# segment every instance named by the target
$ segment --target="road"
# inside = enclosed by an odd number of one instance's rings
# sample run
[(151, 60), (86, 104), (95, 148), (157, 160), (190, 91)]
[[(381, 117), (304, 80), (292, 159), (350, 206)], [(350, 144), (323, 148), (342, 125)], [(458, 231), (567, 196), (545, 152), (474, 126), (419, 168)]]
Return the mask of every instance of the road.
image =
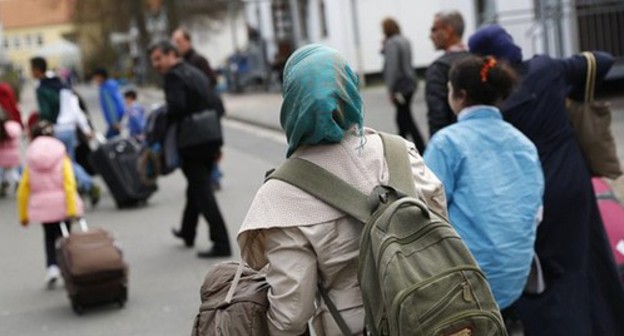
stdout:
[[(26, 230), (18, 225), (15, 201), (11, 198), (0, 199), (0, 269), (3, 273), (0, 289), (0, 335), (96, 336), (101, 335), (188, 335), (199, 306), (199, 289), (205, 274), (214, 263), (225, 259), (205, 260), (196, 258), (195, 251), (209, 248), (206, 226), (202, 221), (195, 249), (186, 249), (179, 240), (172, 238), (170, 228), (179, 225), (184, 198), (185, 182), (181, 173), (177, 172), (159, 180), (159, 190), (144, 208), (119, 211), (106, 191), (100, 204), (96, 209), (88, 209), (86, 216), (90, 226), (104, 228), (114, 233), (123, 247), (124, 255), (130, 266), (129, 287), (129, 301), (124, 309), (111, 306), (90, 311), (79, 317), (73, 314), (62, 286), (52, 291), (44, 289), (44, 268), (43, 231), (38, 224), (31, 224)], [(227, 144), (222, 165), (224, 173), (223, 190), (218, 193), (218, 200), (227, 223), (232, 242), (235, 246), (235, 236), (256, 191), (263, 181), (264, 173), (282, 160), (285, 152), (285, 139), (278, 133), (260, 130), (234, 121), (226, 121), (224, 130)], [(93, 110), (96, 125), (103, 125), (97, 106), (96, 92), (89, 88), (79, 88)], [(23, 107), (27, 108), (32, 102), (27, 93)]]
[[(123, 246), (124, 255), (130, 266), (129, 289), (129, 300), (125, 308), (120, 309), (115, 306), (102, 307), (79, 316), (73, 314), (62, 286), (54, 290), (44, 290), (44, 275), (43, 230), (36, 223), (25, 229), (18, 225), (14, 200), (10, 198), (0, 199), (0, 269), (3, 273), (0, 289), (0, 335), (94, 336), (103, 335), (188, 335), (199, 306), (199, 289), (204, 276), (213, 264), (224, 259), (202, 260), (195, 257), (195, 251), (209, 247), (206, 225), (201, 222), (195, 248), (188, 249), (171, 235), (170, 228), (179, 225), (184, 198), (185, 182), (180, 171), (159, 180), (159, 190), (145, 207), (120, 211), (116, 209), (108, 192), (104, 193), (101, 204), (95, 209), (88, 209), (86, 216), (91, 227), (102, 227), (114, 233)], [(229, 117), (224, 123), (225, 145), (222, 166), (225, 173), (222, 191), (218, 192), (217, 197), (228, 226), (232, 242), (256, 190), (261, 185), (265, 171), (278, 165), (284, 158), (286, 144), (283, 133), (279, 131), (279, 106), (282, 99), (276, 94), (249, 94), (242, 96), (226, 96)], [(366, 124), (384, 131), (394, 131), (393, 110), (389, 107), (383, 87), (365, 90)], [(624, 160), (624, 98), (617, 94), (609, 97), (614, 105), (614, 130), (619, 146), (620, 157)], [(78, 90), (86, 99), (97, 126), (103, 130), (103, 122), (99, 111), (96, 91), (93, 87), (83, 86)], [(414, 102), (414, 114), (419, 125), (426, 125), (423, 98), (421, 89)], [(140, 98), (146, 105), (162, 100), (161, 92), (153, 90), (141, 90)], [(26, 89), (22, 102), (23, 111), (30, 111), (36, 109), (31, 90)]]

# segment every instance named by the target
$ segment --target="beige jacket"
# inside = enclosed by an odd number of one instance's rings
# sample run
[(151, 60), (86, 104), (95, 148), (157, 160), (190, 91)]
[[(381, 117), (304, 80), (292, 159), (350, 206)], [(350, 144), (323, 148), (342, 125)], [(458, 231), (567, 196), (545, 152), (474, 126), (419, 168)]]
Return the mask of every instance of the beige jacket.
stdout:
[[(327, 309), (317, 295), (317, 285), (319, 281), (329, 290), (329, 294), (354, 334), (362, 333), (364, 325), (364, 311), (357, 276), (359, 242), (363, 224), (297, 188), (279, 180), (270, 180), (262, 186), (256, 195), (238, 235), (238, 241), (243, 259), (253, 268), (260, 269), (267, 265), (267, 280), (271, 287), (268, 296), (270, 307), (268, 314), (269, 327), (272, 335), (300, 335), (305, 331), (308, 321), (313, 318), (316, 335), (342, 335)], [(369, 194), (375, 186), (388, 182), (388, 168), (384, 158), (382, 141), (377, 133), (370, 129), (365, 129), (364, 139), (350, 133), (340, 144), (309, 146), (298, 149), (293, 156), (303, 158), (324, 168), (348, 182), (364, 193)], [(406, 141), (415, 183), (422, 199), (437, 213), (447, 216), (446, 203), (443, 187), (437, 178), (426, 166), (412, 143)]]

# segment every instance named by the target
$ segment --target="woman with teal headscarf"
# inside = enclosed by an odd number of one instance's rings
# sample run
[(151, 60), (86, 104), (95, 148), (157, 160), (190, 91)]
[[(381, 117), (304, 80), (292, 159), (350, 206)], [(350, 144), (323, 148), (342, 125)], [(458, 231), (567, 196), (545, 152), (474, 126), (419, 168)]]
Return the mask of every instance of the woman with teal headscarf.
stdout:
[[(266, 267), (266, 279), (270, 286), (268, 297), (270, 305), (267, 314), (268, 327), (271, 335), (300, 335), (305, 332), (309, 320), (313, 318), (313, 325), (318, 335), (340, 335), (340, 330), (331, 315), (320, 301), (316, 302), (318, 281), (325, 287), (353, 334), (362, 334), (364, 326), (364, 310), (357, 275), (360, 236), (363, 224), (299, 189), (279, 180), (271, 179), (264, 184), (257, 193), (239, 232), (238, 240), (243, 260), (256, 270)], [(358, 78), (343, 56), (334, 49), (320, 45), (310, 45), (297, 50), (287, 62), (284, 73), (283, 100), (280, 120), (288, 140), (287, 156), (307, 160), (327, 170), (368, 195), (375, 186), (388, 182), (388, 170), (380, 137), (376, 131), (363, 127), (363, 103), (358, 87)], [(422, 199), (435, 211), (446, 215), (446, 201), (441, 183), (425, 166), (413, 144), (406, 141), (416, 187), (423, 195)]]

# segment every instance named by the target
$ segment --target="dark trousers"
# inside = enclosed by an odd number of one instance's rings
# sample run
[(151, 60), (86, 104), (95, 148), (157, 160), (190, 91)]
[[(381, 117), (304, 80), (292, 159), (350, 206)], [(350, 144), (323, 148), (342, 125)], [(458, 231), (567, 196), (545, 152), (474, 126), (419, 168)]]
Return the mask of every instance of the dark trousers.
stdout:
[(413, 93), (404, 96), (404, 101), (400, 102), (395, 99), (394, 101), (396, 108), (396, 121), (399, 131), (399, 135), (407, 139), (408, 134), (414, 143), (420, 154), (424, 154), (425, 146), (424, 141), (414, 120), (411, 113), (411, 102), (413, 97)]
[(214, 248), (225, 248), (229, 249), (229, 239), (226, 227), (211, 186), (210, 178), (214, 163), (213, 159), (213, 155), (184, 155), (184, 153), (180, 153), (182, 160), (181, 168), (187, 180), (186, 203), (183, 214), (181, 232), (186, 241), (193, 242), (195, 238), (200, 213), (202, 214), (207, 222), (209, 227), (209, 235), (214, 244)]
[[(44, 230), (44, 237), (46, 256), (46, 266), (57, 265), (56, 252), (56, 242), (62, 235), (59, 221), (52, 223), (45, 223), (42, 225)], [(68, 230), (70, 230), (70, 226), (67, 226)]]

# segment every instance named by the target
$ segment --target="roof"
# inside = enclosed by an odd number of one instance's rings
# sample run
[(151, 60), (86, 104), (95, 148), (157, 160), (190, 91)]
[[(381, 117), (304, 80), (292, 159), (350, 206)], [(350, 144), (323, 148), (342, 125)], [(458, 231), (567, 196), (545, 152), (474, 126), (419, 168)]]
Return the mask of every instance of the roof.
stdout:
[(71, 18), (73, 10), (73, 5), (76, 0), (5, 0), (0, 2), (0, 19), (5, 29), (35, 27), (71, 23)]

